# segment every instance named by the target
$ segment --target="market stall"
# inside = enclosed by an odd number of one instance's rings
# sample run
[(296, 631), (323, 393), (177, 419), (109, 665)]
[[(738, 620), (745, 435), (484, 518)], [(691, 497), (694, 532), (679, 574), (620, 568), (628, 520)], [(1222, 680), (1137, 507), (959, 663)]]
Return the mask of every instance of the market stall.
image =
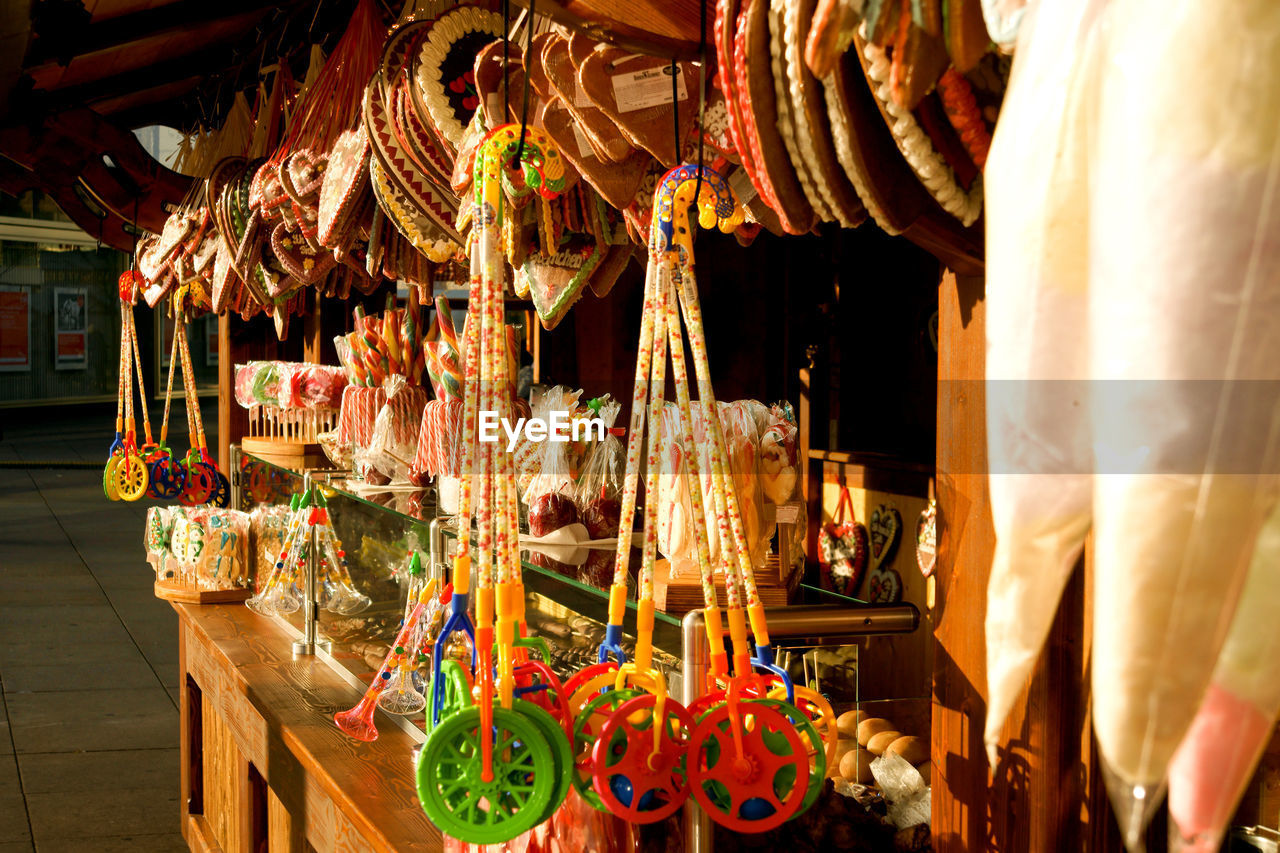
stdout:
[[(1177, 98), (1143, 99), (1130, 83), (1102, 83), (1141, 42), (1143, 0), (1114, 0), (1115, 43), (1099, 9), (1049, 0), (1023, 4), (728, 0), (713, 3), (413, 2), (398, 10), (361, 0), (240, 11), (260, 22), (259, 38), (203, 105), (172, 172), (128, 157), (76, 161), (72, 176), (103, 211), (99, 230), (134, 253), (120, 284), (119, 404), (103, 487), (110, 500), (151, 499), (144, 537), (159, 596), (174, 602), (181, 624), (183, 831), (192, 849), (887, 850), (1217, 849), (1229, 825), (1276, 825), (1269, 759), (1278, 698), (1266, 686), (1265, 605), (1237, 608), (1241, 588), (1269, 588), (1274, 417), (1255, 381), (1267, 381), (1275, 247), (1195, 219), (1209, 236), (1158, 252), (1144, 217), (1186, 236), (1184, 213), (1166, 189), (1182, 163), (1208, 207), (1237, 205), (1239, 233), (1268, 234), (1275, 135), (1234, 123), (1223, 155), (1198, 128), (1217, 116), (1202, 85), (1187, 82), (1189, 119), (1168, 164), (1159, 134)], [(1251, 48), (1212, 67), (1223, 88), (1274, 108), (1276, 21), (1250, 0), (1235, 2), (1254, 30), (1214, 24)], [(192, 366), (190, 320), (218, 317), (219, 447), (207, 446)], [(151, 308), (171, 318), (162, 423), (149, 422), (134, 314)], [(40, 176), (41, 140), (86, 139), (96, 119), (63, 115), (36, 132), (0, 131), (0, 151)], [(1158, 81), (1196, 17), (1178, 3), (1148, 63)], [(1152, 265), (1176, 287), (1170, 316), (1153, 316)], [(186, 452), (167, 446), (168, 422), (183, 412), (193, 444)], [(1193, 282), (1217, 281), (1212, 313)]]

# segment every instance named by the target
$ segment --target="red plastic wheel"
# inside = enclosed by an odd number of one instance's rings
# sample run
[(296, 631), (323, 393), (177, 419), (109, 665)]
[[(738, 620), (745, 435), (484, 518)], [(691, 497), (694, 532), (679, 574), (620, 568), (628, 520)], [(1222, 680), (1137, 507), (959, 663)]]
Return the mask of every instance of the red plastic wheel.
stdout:
[[(808, 752), (794, 724), (777, 710), (750, 700), (737, 702), (737, 715), (732, 714), (729, 702), (711, 710), (697, 725), (690, 738), (689, 785), (692, 795), (713, 820), (730, 829), (740, 832), (762, 832), (775, 828), (793, 816), (801, 807), (808, 787), (810, 770)], [(742, 752), (738, 754), (734, 732), (741, 732)]]
[[(662, 720), (655, 718), (656, 696), (645, 694), (620, 705), (605, 721), (593, 750), (592, 785), (608, 812), (632, 823), (644, 824), (662, 821), (679, 809), (688, 798), (689, 790), (686, 768), (690, 732), (695, 728), (692, 718), (680, 703), (669, 697), (666, 701)], [(654, 752), (654, 725), (660, 726), (658, 749)]]
[(567, 691), (551, 668), (541, 661), (531, 659), (516, 666), (514, 670), (515, 687), (522, 690), (519, 697), (546, 710), (566, 732), (566, 737), (572, 739), (572, 724), (573, 718), (569, 707)]
[(566, 696), (572, 699), (581, 687), (597, 677), (610, 672), (616, 672), (618, 668), (617, 661), (609, 660), (605, 662), (590, 665), (579, 671), (569, 678), (564, 684)]

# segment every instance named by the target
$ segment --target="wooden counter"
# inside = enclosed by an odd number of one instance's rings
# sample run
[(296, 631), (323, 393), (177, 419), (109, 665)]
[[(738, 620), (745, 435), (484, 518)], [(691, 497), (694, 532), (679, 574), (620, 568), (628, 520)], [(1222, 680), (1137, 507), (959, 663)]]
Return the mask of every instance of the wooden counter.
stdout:
[(341, 733), (332, 722), (333, 713), (354, 706), (359, 693), (320, 659), (292, 657), (291, 638), (282, 626), (239, 605), (173, 605), (180, 616), (181, 715), (181, 817), (183, 834), (191, 850), (241, 852), (394, 850), (441, 851), (443, 838), (422, 812), (415, 792), (411, 752), (416, 743), (407, 732), (391, 724), (380, 725), (379, 740), (363, 745)]

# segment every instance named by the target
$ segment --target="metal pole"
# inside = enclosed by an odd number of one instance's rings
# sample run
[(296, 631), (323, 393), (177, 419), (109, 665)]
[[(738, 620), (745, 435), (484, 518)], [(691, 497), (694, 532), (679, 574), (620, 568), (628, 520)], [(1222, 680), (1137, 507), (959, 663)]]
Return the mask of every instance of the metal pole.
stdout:
[[(318, 532), (315, 526), (311, 526), (309, 532), (309, 546), (304, 579), (304, 621), (303, 638), (293, 643), (294, 656), (313, 655), (318, 651), (328, 653), (332, 646), (331, 641), (318, 638), (318, 618), (319, 608), (317, 592), (317, 581), (319, 564), (318, 551)], [(312, 475), (309, 471), (304, 474), (303, 488), (305, 494), (310, 494), (312, 486)]]
[[(910, 603), (889, 606), (799, 605), (765, 609), (771, 639), (778, 647), (792, 644), (835, 645), (872, 635), (913, 633), (919, 625), (920, 615), (918, 609)], [(688, 612), (682, 621), (683, 701), (686, 707), (705, 693), (709, 664), (709, 654), (702, 609)], [(713, 848), (712, 821), (691, 796), (684, 807), (685, 853), (710, 853)]]

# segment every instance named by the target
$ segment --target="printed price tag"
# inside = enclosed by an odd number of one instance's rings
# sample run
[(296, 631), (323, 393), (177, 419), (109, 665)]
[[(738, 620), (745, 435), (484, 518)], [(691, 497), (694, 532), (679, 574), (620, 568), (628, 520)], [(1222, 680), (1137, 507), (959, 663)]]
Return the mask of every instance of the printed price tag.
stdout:
[(577, 122), (573, 122), (571, 126), (576, 140), (580, 156), (584, 158), (595, 156), (592, 148), (588, 139)]
[[(671, 65), (666, 65), (635, 72), (616, 74), (611, 78), (617, 106), (619, 112), (628, 112), (672, 103)], [(679, 101), (687, 100), (688, 96), (683, 74), (677, 74), (677, 96)]]
[(594, 107), (595, 105), (586, 94), (580, 84), (575, 81), (574, 106), (577, 108)]
[(758, 194), (745, 169), (739, 167), (732, 172), (728, 179), (729, 185), (741, 204), (745, 206), (749, 202)]
[(776, 507), (776, 520), (778, 524), (796, 524), (799, 520), (799, 506), (795, 504), (786, 504)]

